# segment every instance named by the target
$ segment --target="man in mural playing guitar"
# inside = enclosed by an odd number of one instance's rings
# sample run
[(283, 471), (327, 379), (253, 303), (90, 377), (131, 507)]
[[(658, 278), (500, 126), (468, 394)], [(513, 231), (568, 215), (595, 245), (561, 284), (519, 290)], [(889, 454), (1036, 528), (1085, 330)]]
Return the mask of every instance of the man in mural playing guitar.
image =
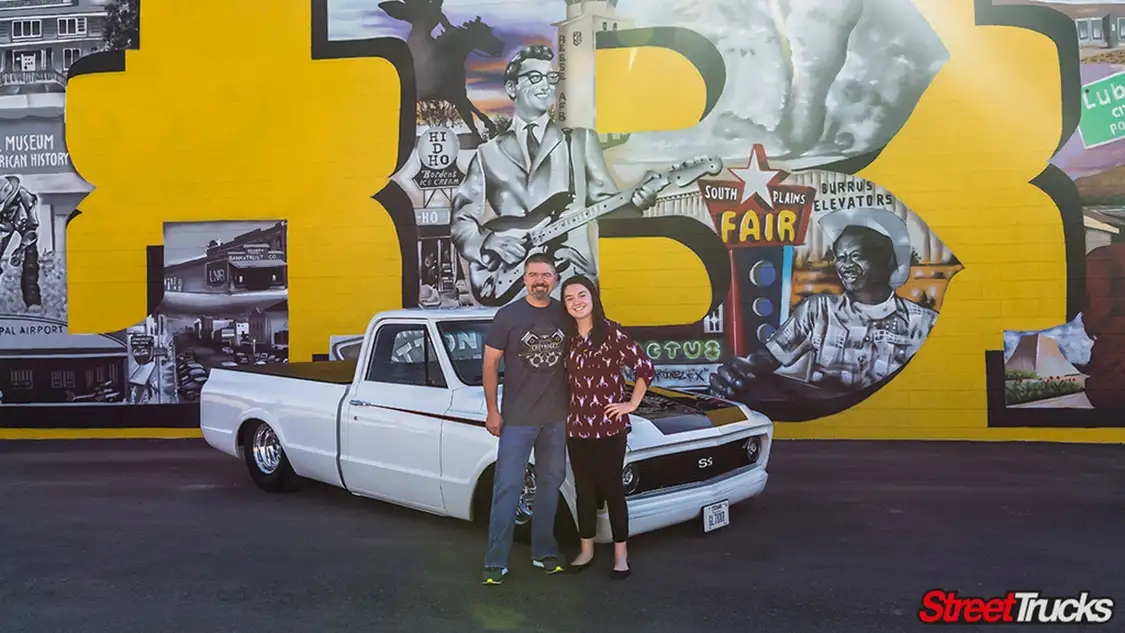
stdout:
[(553, 70), (554, 51), (548, 46), (534, 45), (520, 50), (505, 69), (505, 90), (514, 103), (513, 123), (507, 131), (480, 146), (471, 162), (465, 179), (452, 202), (451, 235), (462, 257), (469, 262), (469, 284), (474, 299), (482, 305), (496, 306), (506, 304), (526, 292), (522, 284), (522, 264), (531, 253), (545, 253), (554, 258), (561, 281), (578, 273), (596, 280), (596, 223), (600, 217), (637, 217), (654, 203), (659, 192), (671, 184), (684, 187), (705, 174), (717, 173), (723, 169), (719, 158), (700, 158), (682, 163), (666, 176), (650, 172), (636, 189), (619, 192), (604, 158), (596, 132), (587, 128), (563, 129), (551, 119), (549, 110), (555, 99), (559, 73)]

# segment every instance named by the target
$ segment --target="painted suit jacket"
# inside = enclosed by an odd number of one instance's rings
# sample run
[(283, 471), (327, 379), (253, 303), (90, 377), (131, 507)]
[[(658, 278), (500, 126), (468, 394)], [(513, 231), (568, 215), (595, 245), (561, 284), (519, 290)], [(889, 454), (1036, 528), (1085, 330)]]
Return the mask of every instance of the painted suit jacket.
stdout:
[[(523, 157), (525, 153), (511, 129), (479, 147), (467, 170), (466, 178), (452, 201), (451, 237), (463, 258), (483, 265), (481, 247), (489, 232), (482, 226), (496, 216), (523, 216), (554, 194), (568, 190), (570, 175), (570, 154), (574, 160), (575, 200), (590, 205), (619, 192), (606, 164), (597, 135), (591, 129), (577, 128), (572, 131), (571, 152), (568, 153), (562, 129), (552, 119), (547, 125), (538, 151), (529, 168)], [(596, 223), (592, 222), (570, 232), (566, 245), (576, 250), (591, 263), (591, 269), (562, 273), (563, 279), (578, 272), (596, 279)]]

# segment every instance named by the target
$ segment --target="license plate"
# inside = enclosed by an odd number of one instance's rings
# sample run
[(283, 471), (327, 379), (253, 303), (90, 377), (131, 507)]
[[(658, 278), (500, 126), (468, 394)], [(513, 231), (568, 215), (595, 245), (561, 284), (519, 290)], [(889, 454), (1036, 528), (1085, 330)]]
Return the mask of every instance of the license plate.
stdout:
[(719, 528), (727, 526), (730, 522), (728, 501), (724, 500), (704, 507), (702, 511), (704, 532), (710, 532)]

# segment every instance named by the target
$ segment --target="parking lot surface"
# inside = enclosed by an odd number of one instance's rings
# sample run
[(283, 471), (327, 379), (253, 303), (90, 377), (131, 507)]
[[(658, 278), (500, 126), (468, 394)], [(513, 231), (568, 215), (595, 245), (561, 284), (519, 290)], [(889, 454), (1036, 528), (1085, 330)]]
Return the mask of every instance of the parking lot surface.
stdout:
[(695, 521), (631, 540), (633, 576), (623, 583), (610, 580), (611, 549), (598, 549), (599, 567), (577, 575), (547, 577), (529, 565), (529, 548), (516, 545), (505, 584), (489, 588), (478, 583), (486, 536), (481, 527), (359, 498), (326, 486), (310, 484), (291, 494), (266, 494), (252, 485), (241, 462), (216, 452), (200, 441), (0, 442), (0, 632), (99, 632), (576, 631), (602, 632), (849, 631), (978, 630), (963, 626), (923, 626), (916, 620), (922, 594), (935, 587), (986, 598), (1019, 589), (1070, 597), (1085, 591), (1114, 598), (1116, 614), (1107, 626), (1027, 626), (1031, 631), (1120, 630), (1125, 618), (1125, 446), (1019, 443), (785, 441), (775, 444), (766, 493), (758, 499), (732, 507), (732, 525), (706, 535)]

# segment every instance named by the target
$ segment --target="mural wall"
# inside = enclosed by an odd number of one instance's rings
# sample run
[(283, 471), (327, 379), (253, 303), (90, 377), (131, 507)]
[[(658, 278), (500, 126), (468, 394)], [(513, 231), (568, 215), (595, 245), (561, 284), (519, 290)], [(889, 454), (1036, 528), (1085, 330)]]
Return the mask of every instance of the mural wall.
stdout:
[[(1122, 230), (1125, 226), (1125, 143), (1125, 110), (1119, 106), (1125, 102), (1125, 2), (1041, 2), (1029, 0), (1007, 4), (1046, 7), (1056, 10), (1072, 21), (1077, 35), (1081, 112), (1077, 128), (1050, 162), (1073, 180), (1078, 192), (1074, 203), (1079, 206), (1085, 232), (1073, 236), (1075, 250), (1082, 249), (1085, 266), (1071, 273), (1085, 276), (1086, 290), (1079, 312), (1072, 319), (1041, 331), (1005, 331), (1003, 367), (1005, 418), (1018, 425), (1020, 418), (1040, 425), (1050, 420), (1095, 426), (1125, 405), (1125, 349), (1121, 342), (1125, 324), (1119, 320), (1125, 257)], [(1066, 411), (1026, 411), (1043, 409)]]
[[(1116, 248), (1122, 221), (1114, 187), (1125, 80), (1119, 81), (1116, 5), (1002, 0), (718, 0), (699, 4), (682, 0), (312, 0), (280, 1), (267, 18), (250, 0), (227, 1), (222, 25), (206, 20), (204, 0), (189, 6), (99, 4), (100, 16), (129, 16), (156, 40), (103, 35), (96, 50), (70, 72), (65, 139), (59, 102), (57, 129), (25, 100), (13, 101), (4, 156), (4, 266), (0, 284), (1, 412), (114, 404), (134, 426), (197, 425), (194, 403), (211, 367), (351, 358), (371, 314), (390, 308), (494, 307), (522, 299), (521, 266), (530, 253), (551, 254), (564, 278), (580, 273), (598, 280), (611, 316), (628, 326), (658, 366), (657, 385), (721, 394), (760, 409), (778, 421), (780, 436), (1124, 439), (1114, 415), (1117, 373), (1116, 281), (1125, 268)], [(198, 65), (182, 27), (195, 21), (247, 42), (222, 70)], [(973, 93), (983, 77), (1007, 76), (1024, 108), (1000, 114)], [(50, 168), (68, 175), (74, 192), (40, 184)], [(30, 414), (1, 416), (0, 426), (32, 426)], [(237, 25), (270, 20), (269, 36)], [(235, 79), (243, 66), (258, 78), (251, 86)], [(145, 112), (145, 127), (135, 126), (128, 113)], [(1027, 131), (1002, 134), (1003, 122)]]
[[(53, 2), (0, 1), (0, 136), (4, 145), (0, 146), (0, 406), (0, 420), (12, 419), (10, 405), (64, 406), (175, 402), (175, 390), (162, 394), (156, 365), (164, 352), (160, 322), (149, 317), (128, 328), (102, 334), (72, 334), (68, 332), (67, 259), (67, 223), (92, 187), (76, 171), (66, 145), (64, 117), (68, 70), (81, 58), (101, 51), (134, 47), (139, 34), (137, 2), (106, 3), (89, 0)], [(47, 410), (35, 410), (30, 415), (48, 420)]]
[[(712, 388), (776, 414), (808, 418), (837, 412), (892, 376), (920, 347), (934, 324), (944, 288), (960, 265), (925, 222), (883, 188), (860, 178), (818, 168), (876, 151), (893, 138), (948, 55), (934, 31), (909, 2), (792, 2), (775, 14), (769, 2), (713, 2), (697, 9), (684, 2), (597, 1), (545, 3), (522, 0), (480, 5), (398, 0), (331, 4), (330, 35), (401, 38), (411, 50), (418, 89), (416, 142), (405, 166), (393, 179), (411, 199), (418, 227), (419, 305), (424, 307), (497, 306), (522, 298), (521, 267), (530, 253), (551, 253), (563, 279), (578, 274), (597, 279), (599, 226), (610, 220), (641, 226), (651, 218), (687, 218), (710, 232), (734, 283), (718, 305), (695, 324), (635, 329), (659, 370), (657, 385), (694, 389)], [(704, 36), (728, 75), (746, 79), (729, 84), (700, 123), (687, 129), (616, 134), (596, 132), (594, 68), (597, 47), (606, 47), (614, 33), (674, 25)], [(860, 341), (837, 340), (840, 332), (867, 326), (873, 309), (894, 340), (881, 336), (867, 350), (851, 351)], [(357, 354), (360, 336), (335, 338), (339, 358)], [(846, 262), (833, 255), (844, 246)], [(741, 42), (762, 42), (749, 50)]]
[(16, 411), (51, 426), (67, 426), (82, 418), (98, 425), (119, 426), (147, 416), (170, 415), (174, 422), (189, 419), (193, 411), (143, 408), (144, 414), (114, 412), (112, 406), (171, 405), (196, 402), (211, 367), (287, 362), (288, 331), (285, 221), (166, 223), (163, 238), (162, 259), (150, 266), (162, 276), (163, 297), (144, 319), (131, 326), (105, 334), (69, 333), (66, 273), (66, 226), (92, 187), (76, 171), (68, 152), (63, 128), (68, 71), (81, 57), (108, 50), (136, 49), (139, 38), (139, 2), (76, 0), (48, 3), (0, 2), (0, 38), (6, 46), (0, 66), (0, 124), (4, 141), (0, 161), (0, 353), (0, 405), (6, 405), (3, 421), (14, 420)]

